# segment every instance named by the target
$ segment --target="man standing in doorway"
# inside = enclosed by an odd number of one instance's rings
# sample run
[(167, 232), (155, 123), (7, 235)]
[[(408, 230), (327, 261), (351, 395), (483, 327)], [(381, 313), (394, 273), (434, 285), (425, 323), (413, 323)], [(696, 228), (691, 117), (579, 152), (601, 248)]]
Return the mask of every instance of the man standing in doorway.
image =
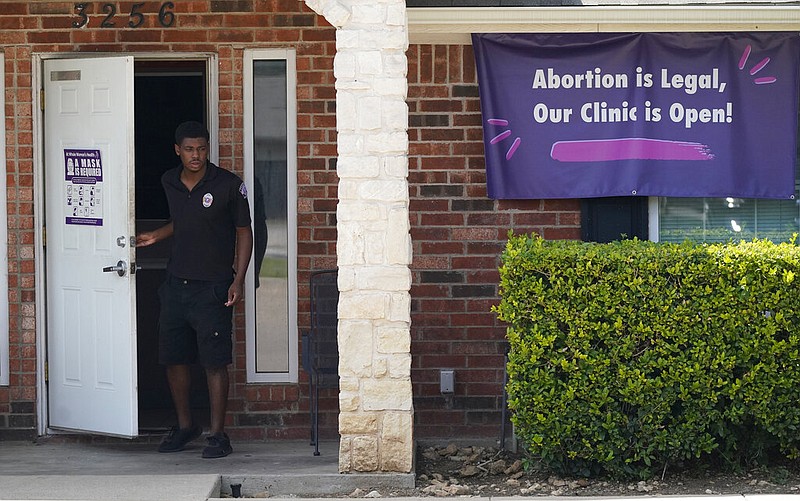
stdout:
[(159, 445), (158, 452), (177, 452), (202, 434), (202, 429), (194, 423), (190, 406), (191, 364), (197, 362), (203, 366), (206, 372), (211, 410), (211, 420), (207, 446), (203, 449), (202, 458), (217, 458), (226, 456), (232, 452), (230, 441), (224, 430), (229, 382), (227, 366), (232, 362), (232, 307), (242, 299), (245, 275), (251, 256), (253, 239), (246, 187), (238, 176), (208, 161), (209, 133), (202, 123), (192, 121), (179, 124), (175, 133), (175, 151), (182, 164), (164, 173), (161, 179), (170, 210), (170, 222), (156, 230), (137, 234), (137, 247), (147, 246), (173, 236), (166, 280), (159, 289), (161, 308), (159, 319), (159, 362), (166, 366), (166, 374), (179, 423)]

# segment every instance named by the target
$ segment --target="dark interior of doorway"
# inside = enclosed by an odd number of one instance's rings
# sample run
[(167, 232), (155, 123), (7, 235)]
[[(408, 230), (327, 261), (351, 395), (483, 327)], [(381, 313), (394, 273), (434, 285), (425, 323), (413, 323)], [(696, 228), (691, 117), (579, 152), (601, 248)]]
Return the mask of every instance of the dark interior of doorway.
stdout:
[[(207, 123), (207, 73), (205, 60), (144, 60), (135, 63), (134, 87), (135, 115), (135, 208), (137, 232), (159, 227), (169, 219), (169, 211), (160, 181), (163, 172), (177, 165), (178, 161), (174, 151), (174, 131), (177, 125), (187, 119)], [(158, 321), (159, 305), (157, 289), (164, 280), (170, 242), (166, 241), (150, 247), (137, 249), (137, 265), (141, 267), (137, 272), (137, 310), (139, 425), (141, 434), (158, 433), (177, 423), (163, 367), (158, 364)], [(191, 400), (197, 424), (208, 426), (208, 401), (205, 375), (200, 367), (193, 367)]]

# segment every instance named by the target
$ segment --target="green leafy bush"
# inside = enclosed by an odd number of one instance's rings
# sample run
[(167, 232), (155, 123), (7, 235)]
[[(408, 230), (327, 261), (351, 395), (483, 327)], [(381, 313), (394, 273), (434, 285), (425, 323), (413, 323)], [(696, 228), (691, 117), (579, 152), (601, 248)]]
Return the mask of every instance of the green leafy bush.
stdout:
[(800, 249), (791, 243), (776, 244), (766, 241), (706, 245), (656, 243), (631, 240), (607, 245), (567, 241), (545, 241), (537, 236), (509, 236), (501, 270), (501, 302), (495, 310), (508, 325), (507, 336), (510, 343), (508, 396), (516, 432), (531, 452), (562, 473), (646, 477), (671, 462), (715, 457), (737, 466), (761, 460), (774, 450), (794, 458), (800, 449), (800, 342), (799, 336), (800, 304)]

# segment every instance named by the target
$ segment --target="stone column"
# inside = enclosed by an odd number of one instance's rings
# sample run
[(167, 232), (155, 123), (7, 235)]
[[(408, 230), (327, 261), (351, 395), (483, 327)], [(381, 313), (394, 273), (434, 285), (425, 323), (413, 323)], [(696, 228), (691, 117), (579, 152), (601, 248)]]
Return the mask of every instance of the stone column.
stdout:
[(410, 331), (411, 242), (409, 232), (408, 159), (407, 59), (408, 35), (404, 0), (306, 0), (307, 5), (337, 28), (337, 51), (334, 62), (337, 95), (338, 173), (337, 245), (340, 295), (339, 309), (340, 441), (339, 468), (340, 472), (411, 472), (413, 456), (413, 414), (411, 380)]

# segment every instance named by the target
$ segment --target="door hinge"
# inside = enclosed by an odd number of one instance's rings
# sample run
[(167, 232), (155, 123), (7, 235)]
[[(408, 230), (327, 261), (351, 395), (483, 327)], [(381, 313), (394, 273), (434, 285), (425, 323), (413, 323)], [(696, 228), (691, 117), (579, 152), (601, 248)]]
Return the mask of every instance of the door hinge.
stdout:
[(46, 228), (44, 225), (42, 228), (42, 246), (43, 248), (46, 247), (47, 242), (46, 237)]
[(49, 366), (48, 361), (45, 361), (44, 364), (44, 381), (47, 382), (49, 381)]
[(44, 89), (40, 89), (40, 108), (42, 112), (45, 110), (45, 94)]

